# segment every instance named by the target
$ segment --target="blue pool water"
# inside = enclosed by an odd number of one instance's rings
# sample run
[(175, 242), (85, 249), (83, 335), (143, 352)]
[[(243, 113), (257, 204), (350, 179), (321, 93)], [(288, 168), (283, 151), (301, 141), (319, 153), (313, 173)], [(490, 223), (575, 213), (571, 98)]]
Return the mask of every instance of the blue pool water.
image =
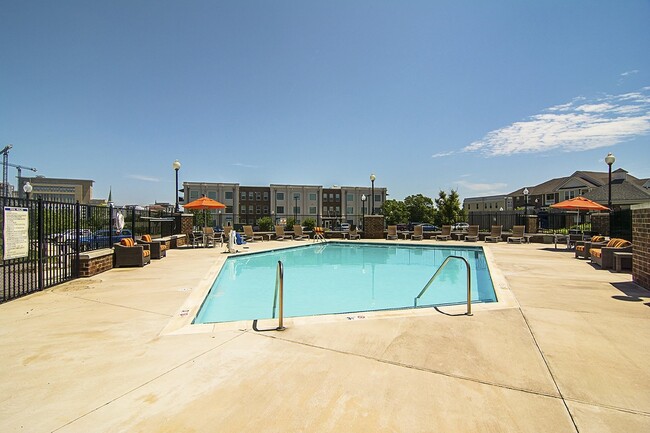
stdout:
[[(284, 264), (284, 316), (289, 317), (406, 308), (412, 308), (414, 299), (448, 255), (459, 255), (467, 259), (471, 267), (472, 302), (495, 302), (496, 298), (483, 250), (479, 247), (458, 247), (420, 246), (329, 242), (266, 252), (228, 257), (193, 323), (209, 323), (272, 318), (277, 265), (278, 259)], [(426, 293), (418, 302), (418, 306), (466, 303), (466, 268), (462, 260), (452, 260), (444, 268)]]

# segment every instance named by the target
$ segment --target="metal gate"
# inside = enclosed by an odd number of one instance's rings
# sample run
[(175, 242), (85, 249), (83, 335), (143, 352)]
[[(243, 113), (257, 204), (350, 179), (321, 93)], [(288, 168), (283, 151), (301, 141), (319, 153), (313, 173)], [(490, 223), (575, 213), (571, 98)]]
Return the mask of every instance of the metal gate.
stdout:
[(629, 208), (625, 210), (620, 210), (610, 212), (610, 237), (614, 238), (620, 238), (625, 239), (631, 242), (632, 240), (632, 212)]
[[(0, 225), (3, 231), (2, 241), (3, 258), (1, 264), (1, 270), (2, 274), (0, 292), (0, 303), (13, 299), (65, 282), (78, 276), (78, 249), (74, 247), (74, 241), (79, 238), (75, 234), (75, 225), (79, 220), (79, 204), (47, 202), (40, 200), (30, 200), (6, 197), (2, 199), (3, 207), (0, 217)], [(27, 257), (4, 260), (4, 244), (5, 208), (20, 208), (28, 210), (28, 253)]]

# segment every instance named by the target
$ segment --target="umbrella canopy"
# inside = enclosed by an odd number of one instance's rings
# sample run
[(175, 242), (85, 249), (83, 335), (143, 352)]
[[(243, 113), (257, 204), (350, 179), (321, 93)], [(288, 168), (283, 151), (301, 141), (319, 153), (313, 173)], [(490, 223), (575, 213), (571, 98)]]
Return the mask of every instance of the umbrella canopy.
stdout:
[(609, 208), (584, 197), (580, 196), (572, 199), (567, 200), (551, 205), (550, 207), (558, 209), (572, 210), (595, 211), (600, 211), (609, 210)]
[(184, 205), (184, 209), (193, 210), (219, 209), (223, 209), (227, 206), (217, 201), (204, 196), (200, 198)]

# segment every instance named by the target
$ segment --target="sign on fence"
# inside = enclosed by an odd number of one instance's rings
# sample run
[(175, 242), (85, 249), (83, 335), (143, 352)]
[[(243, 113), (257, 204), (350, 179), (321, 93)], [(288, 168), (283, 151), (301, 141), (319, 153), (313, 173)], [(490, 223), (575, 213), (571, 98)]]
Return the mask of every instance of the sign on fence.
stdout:
[(4, 249), (3, 259), (6, 260), (18, 258), (27, 257), (29, 252), (29, 236), (28, 232), (29, 224), (29, 215), (28, 208), (16, 207), (4, 207), (4, 224), (3, 231)]

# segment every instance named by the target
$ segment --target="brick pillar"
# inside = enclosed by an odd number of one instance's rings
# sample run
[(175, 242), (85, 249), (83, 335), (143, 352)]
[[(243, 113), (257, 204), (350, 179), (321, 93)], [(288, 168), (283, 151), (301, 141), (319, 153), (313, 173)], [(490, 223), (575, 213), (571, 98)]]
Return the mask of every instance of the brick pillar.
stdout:
[(526, 215), (525, 218), (525, 232), (530, 234), (534, 234), (538, 232), (538, 217), (535, 215)]
[(591, 227), (592, 231), (605, 236), (610, 236), (610, 213), (597, 213), (591, 215)]
[(384, 215), (364, 215), (364, 238), (373, 239), (384, 239)]
[(643, 287), (650, 290), (650, 202), (631, 206), (632, 214), (632, 228), (633, 258), (632, 273), (634, 282)]
[(193, 226), (194, 218), (193, 214), (176, 214), (176, 219), (177, 233), (174, 234), (185, 234), (188, 240), (193, 230)]

